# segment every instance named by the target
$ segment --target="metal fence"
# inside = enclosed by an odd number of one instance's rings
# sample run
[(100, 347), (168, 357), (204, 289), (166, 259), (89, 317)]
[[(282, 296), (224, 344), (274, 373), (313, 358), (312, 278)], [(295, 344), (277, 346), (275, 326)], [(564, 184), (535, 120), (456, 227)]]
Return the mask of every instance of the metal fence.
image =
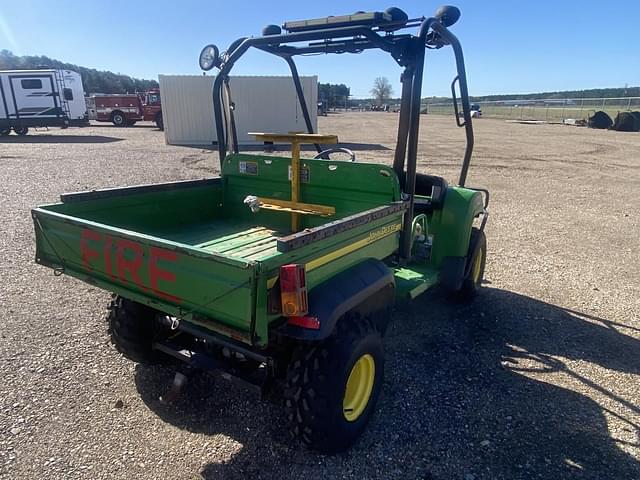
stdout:
[[(620, 97), (622, 98), (546, 99), (532, 99), (472, 102), (480, 107), (483, 117), (503, 119), (558, 122), (562, 122), (568, 119), (585, 119), (595, 111), (603, 110), (614, 119), (617, 113), (623, 111), (635, 111), (640, 110), (640, 97)], [(454, 114), (453, 101), (448, 102), (430, 103), (423, 104), (423, 111), (432, 114)]]

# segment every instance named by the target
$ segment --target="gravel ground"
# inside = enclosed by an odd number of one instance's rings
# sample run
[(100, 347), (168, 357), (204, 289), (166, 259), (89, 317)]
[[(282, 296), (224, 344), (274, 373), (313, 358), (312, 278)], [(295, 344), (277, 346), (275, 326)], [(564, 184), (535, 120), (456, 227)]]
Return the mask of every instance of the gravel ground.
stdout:
[[(81, 478), (94, 479), (173, 478), (238, 479), (242, 478), (519, 479), (640, 479), (640, 292), (639, 239), (640, 135), (552, 125), (523, 125), (484, 119), (475, 122), (477, 146), (468, 184), (492, 190), (491, 215), (487, 229), (489, 249), (485, 291), (471, 306), (454, 306), (436, 291), (398, 309), (386, 341), (386, 378), (376, 415), (359, 443), (346, 454), (328, 457), (302, 450), (288, 441), (279, 404), (205, 374), (193, 380), (177, 404), (167, 407), (157, 400), (172, 379), (171, 371), (136, 366), (120, 357), (108, 342), (104, 317), (109, 294), (34, 264), (34, 242), (29, 207), (55, 200), (60, 192), (211, 176), (217, 169), (217, 153), (199, 149), (165, 146), (162, 133), (150, 126), (122, 129), (106, 126), (35, 133), (24, 138), (0, 139), (0, 203), (3, 233), (0, 237), (0, 302), (3, 320), (0, 335), (0, 478)], [(391, 162), (397, 115), (389, 113), (350, 113), (320, 118), (321, 131), (355, 142), (359, 160)], [(455, 179), (462, 153), (463, 135), (450, 118), (429, 116), (421, 129), (421, 170)]]

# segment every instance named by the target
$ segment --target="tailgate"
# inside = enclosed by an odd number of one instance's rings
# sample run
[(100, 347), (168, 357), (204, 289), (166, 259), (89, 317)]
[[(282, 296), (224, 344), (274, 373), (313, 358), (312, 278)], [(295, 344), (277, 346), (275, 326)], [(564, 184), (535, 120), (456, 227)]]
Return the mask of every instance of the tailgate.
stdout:
[(255, 312), (255, 263), (202, 251), (187, 245), (47, 210), (46, 206), (32, 210), (36, 237), (36, 262), (104, 289), (150, 305), (165, 312), (225, 333), (249, 343)]

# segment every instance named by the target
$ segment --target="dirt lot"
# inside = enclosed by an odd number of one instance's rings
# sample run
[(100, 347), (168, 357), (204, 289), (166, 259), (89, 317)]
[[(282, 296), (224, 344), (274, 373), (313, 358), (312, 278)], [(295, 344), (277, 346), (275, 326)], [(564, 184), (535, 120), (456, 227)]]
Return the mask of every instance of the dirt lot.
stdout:
[[(347, 454), (325, 457), (299, 449), (288, 441), (279, 405), (206, 375), (192, 382), (177, 405), (165, 406), (158, 401), (172, 377), (169, 371), (136, 366), (120, 357), (108, 342), (104, 317), (109, 294), (34, 264), (34, 243), (29, 207), (55, 200), (60, 192), (211, 176), (217, 171), (217, 154), (199, 149), (165, 146), (162, 133), (149, 125), (123, 129), (107, 126), (53, 131), (0, 140), (1, 219), (0, 253), (2, 328), (0, 332), (0, 478), (84, 478), (91, 479), (174, 478), (238, 479), (242, 478), (519, 479), (640, 479), (640, 199), (640, 134), (597, 131), (563, 126), (523, 125), (483, 119), (476, 122), (476, 153), (468, 184), (487, 187), (492, 191), (486, 288), (472, 306), (453, 306), (436, 292), (398, 309), (386, 343), (386, 377), (377, 413), (361, 441)], [(390, 113), (334, 114), (320, 119), (321, 131), (357, 143), (359, 160), (390, 162), (397, 116)], [(427, 116), (421, 132), (420, 169), (455, 179), (462, 153), (463, 134), (450, 117)]]

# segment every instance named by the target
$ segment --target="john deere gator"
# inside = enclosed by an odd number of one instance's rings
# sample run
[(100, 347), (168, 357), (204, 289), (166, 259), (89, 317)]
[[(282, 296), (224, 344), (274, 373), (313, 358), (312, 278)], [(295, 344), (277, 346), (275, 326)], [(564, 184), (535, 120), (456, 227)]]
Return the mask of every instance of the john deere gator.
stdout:
[[(162, 362), (177, 370), (176, 385), (193, 369), (213, 370), (266, 389), (280, 384), (291, 435), (305, 445), (323, 452), (345, 451), (360, 436), (373, 414), (383, 381), (384, 363), (383, 340), (395, 301), (411, 299), (437, 285), (461, 298), (472, 298), (481, 286), (486, 256), (484, 229), (487, 218), (488, 191), (464, 186), (473, 148), (473, 133), (463, 56), (459, 41), (448, 29), (461, 15), (456, 7), (441, 7), (433, 17), (410, 18), (398, 8), (265, 26), (261, 36), (240, 38), (221, 54), (215, 45), (206, 46), (199, 57), (202, 70), (219, 69), (212, 89), (221, 176), (215, 178), (63, 194), (60, 202), (41, 206), (32, 211), (36, 237), (36, 262), (113, 293), (108, 316), (109, 332), (114, 345), (129, 360), (144, 363)], [(352, 152), (339, 146), (338, 137), (314, 132), (294, 60), (297, 55), (359, 53), (376, 49), (389, 53), (402, 70), (402, 89), (396, 149), (388, 165), (359, 163)], [(282, 58), (289, 66), (308, 133), (254, 133), (259, 142), (291, 145), (290, 157), (241, 152), (238, 144), (229, 74), (245, 52), (256, 49)], [(443, 178), (416, 172), (425, 49), (435, 50), (452, 46), (458, 72), (451, 86), (456, 123), (465, 129), (467, 144), (457, 185), (449, 185)], [(301, 152), (303, 145), (313, 145), (318, 154), (311, 158)], [(336, 152), (349, 159), (337, 160)]]

